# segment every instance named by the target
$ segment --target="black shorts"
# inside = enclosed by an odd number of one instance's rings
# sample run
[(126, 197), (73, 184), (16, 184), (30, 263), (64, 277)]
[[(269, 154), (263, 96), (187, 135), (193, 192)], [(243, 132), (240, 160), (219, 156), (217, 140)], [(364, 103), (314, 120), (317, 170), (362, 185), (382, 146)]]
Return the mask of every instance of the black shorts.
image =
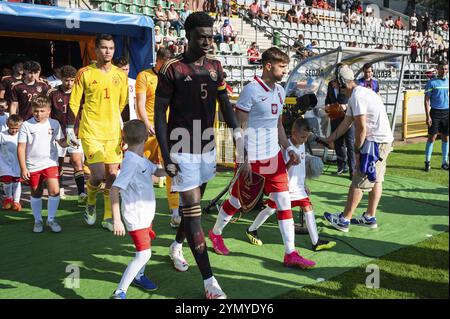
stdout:
[(430, 111), (430, 115), (432, 122), (432, 123), (431, 127), (428, 127), (428, 134), (431, 135), (435, 135), (439, 133), (444, 134), (442, 135), (448, 136), (449, 134), (449, 110), (431, 109)]

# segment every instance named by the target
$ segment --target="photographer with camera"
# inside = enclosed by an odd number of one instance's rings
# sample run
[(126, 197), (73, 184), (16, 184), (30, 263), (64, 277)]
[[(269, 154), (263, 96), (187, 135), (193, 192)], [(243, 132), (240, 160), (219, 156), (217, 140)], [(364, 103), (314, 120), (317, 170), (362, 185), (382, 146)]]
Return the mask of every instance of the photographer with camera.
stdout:
[[(353, 173), (355, 166), (355, 156), (354, 152), (355, 134), (354, 126), (352, 124), (349, 129), (339, 138), (334, 142), (337, 159), (337, 175), (341, 175), (349, 172), (350, 179), (352, 179)], [(339, 86), (337, 79), (335, 79), (329, 82), (327, 90), (327, 94), (325, 102), (325, 109), (330, 119), (331, 131), (335, 131), (344, 119), (346, 110), (347, 110), (348, 97), (340, 93)], [(339, 67), (345, 65), (341, 63), (336, 66)]]

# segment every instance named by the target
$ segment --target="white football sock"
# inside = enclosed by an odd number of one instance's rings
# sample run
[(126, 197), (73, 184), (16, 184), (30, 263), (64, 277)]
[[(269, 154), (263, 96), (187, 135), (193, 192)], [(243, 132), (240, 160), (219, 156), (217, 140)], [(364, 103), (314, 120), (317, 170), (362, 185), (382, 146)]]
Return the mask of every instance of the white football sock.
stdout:
[(218, 286), (218, 283), (214, 276), (213, 276), (205, 280), (204, 281), (204, 286), (205, 286), (209, 284), (217, 284)]
[(147, 263), (151, 257), (151, 249), (147, 249), (142, 251), (136, 252), (135, 258), (129, 263), (123, 275), (119, 284), (118, 289), (119, 290), (126, 292), (133, 280), (140, 273)]
[(179, 208), (176, 208), (172, 209), (172, 218), (175, 218), (179, 216)]
[(295, 251), (295, 231), (294, 222), (293, 218), (290, 219), (278, 220), (278, 222), (284, 245), (286, 254), (289, 254)]
[(216, 235), (222, 235), (222, 232), (226, 225), (228, 224), (232, 217), (231, 215), (226, 214), (222, 207), (221, 206), (219, 213), (217, 217), (216, 222), (213, 228), (213, 234)]
[(60, 201), (60, 197), (59, 195), (57, 196), (49, 196), (48, 199), (48, 203), (47, 207), (48, 211), (48, 216), (47, 221), (52, 221), (55, 219), (57, 210), (59, 206)]
[(33, 215), (35, 219), (35, 221), (42, 221), (42, 198), (36, 198), (31, 196), (30, 198), (30, 202), (32, 210)]
[(315, 216), (313, 211), (309, 211), (304, 214), (305, 218), (306, 225), (308, 230), (311, 241), (313, 245), (316, 245), (318, 241), (318, 234), (317, 229)]
[(249, 231), (254, 231), (258, 229), (270, 216), (276, 212), (276, 209), (270, 208), (271, 207), (267, 207), (259, 213), (252, 224), (249, 228)]
[(175, 240), (174, 240), (171, 246), (174, 248), (172, 249), (178, 250), (182, 249), (182, 243), (179, 243)]
[(14, 202), (20, 203), (21, 193), (21, 183), (19, 182), (16, 183), (13, 183), (13, 187), (12, 188), (13, 192)]

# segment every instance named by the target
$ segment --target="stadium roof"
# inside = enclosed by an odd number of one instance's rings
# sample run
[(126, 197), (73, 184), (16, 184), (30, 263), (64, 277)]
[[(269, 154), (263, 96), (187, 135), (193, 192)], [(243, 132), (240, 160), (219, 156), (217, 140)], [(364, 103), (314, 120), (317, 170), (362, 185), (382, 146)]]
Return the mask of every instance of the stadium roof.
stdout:
[(22, 33), (33, 34), (29, 37), (40, 37), (44, 39), (67, 40), (73, 41), (81, 36), (87, 36), (91, 37), (99, 33), (108, 33), (115, 36), (116, 48), (116, 56), (125, 55), (125, 49), (129, 51), (131, 60), (130, 69), (130, 76), (135, 77), (135, 71), (150, 67), (153, 61), (153, 30), (154, 24), (152, 19), (147, 16), (84, 10), (69, 8), (20, 3), (0, 2), (0, 31), (3, 36), (18, 36)]

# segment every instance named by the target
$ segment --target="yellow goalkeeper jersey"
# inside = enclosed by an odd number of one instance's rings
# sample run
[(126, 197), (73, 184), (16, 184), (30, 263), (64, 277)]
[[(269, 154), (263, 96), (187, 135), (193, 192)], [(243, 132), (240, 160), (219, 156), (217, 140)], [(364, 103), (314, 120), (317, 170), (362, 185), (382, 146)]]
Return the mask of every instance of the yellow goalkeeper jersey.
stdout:
[(155, 96), (155, 92), (157, 87), (158, 81), (158, 76), (153, 69), (148, 69), (139, 73), (136, 79), (136, 84), (135, 86), (136, 90), (136, 94), (145, 93), (146, 95), (146, 100), (145, 107), (147, 116), (150, 124), (154, 127), (154, 118)]
[(71, 95), (69, 105), (74, 114), (77, 115), (79, 111), (82, 98), (84, 99), (78, 137), (81, 138), (90, 138), (100, 140), (111, 140), (120, 138), (121, 134), (121, 113), (128, 101), (128, 79), (125, 73), (114, 65), (109, 72), (105, 72), (99, 69), (95, 63), (83, 68), (78, 71), (73, 89)]

